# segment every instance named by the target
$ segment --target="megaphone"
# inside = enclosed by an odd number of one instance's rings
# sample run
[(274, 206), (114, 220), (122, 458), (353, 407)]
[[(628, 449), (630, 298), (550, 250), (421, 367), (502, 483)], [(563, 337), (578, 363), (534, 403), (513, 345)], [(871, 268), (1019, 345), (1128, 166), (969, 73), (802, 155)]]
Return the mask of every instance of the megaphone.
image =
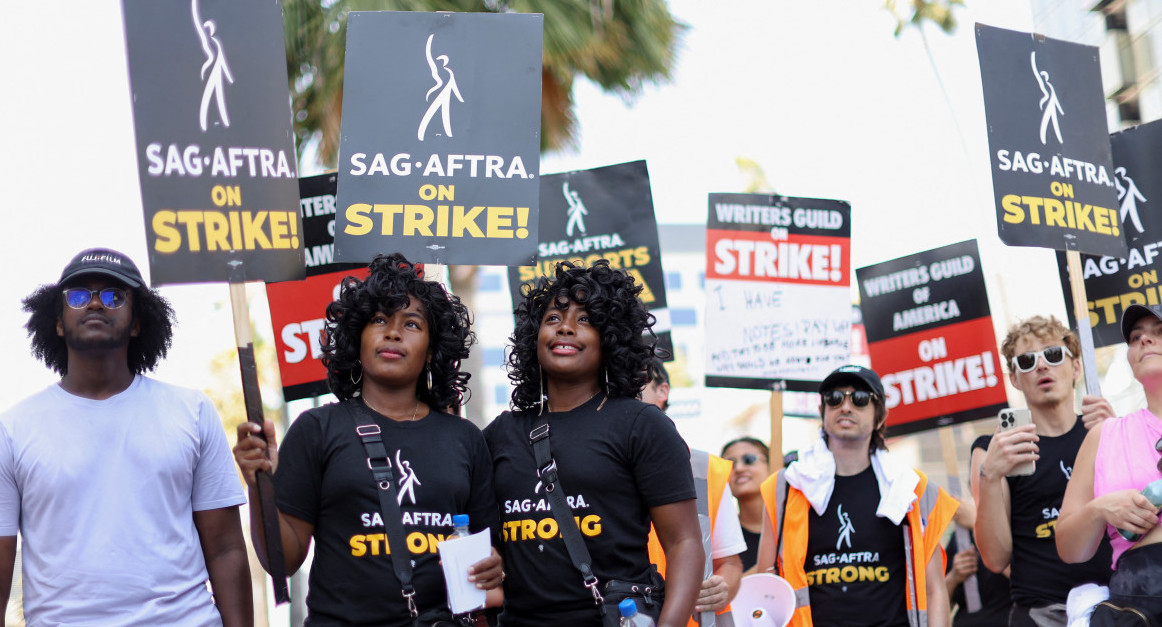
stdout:
[(769, 573), (759, 573), (743, 577), (737, 594), (731, 602), (732, 613), (736, 627), (786, 627), (790, 622), (796, 608), (794, 592), (790, 584), (779, 576)]

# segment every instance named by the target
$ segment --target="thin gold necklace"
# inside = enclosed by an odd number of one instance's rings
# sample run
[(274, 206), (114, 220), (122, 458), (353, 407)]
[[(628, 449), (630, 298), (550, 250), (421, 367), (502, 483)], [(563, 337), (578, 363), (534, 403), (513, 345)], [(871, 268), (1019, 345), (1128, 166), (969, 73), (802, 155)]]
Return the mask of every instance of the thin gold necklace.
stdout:
[[(390, 418), (391, 417), (387, 413), (382, 411), (375, 407), (364, 397), (362, 402), (374, 411), (380, 414)], [(415, 421), (418, 414), (418, 407), (421, 401), (417, 398), (416, 406), (413, 411), (413, 414), (409, 421)]]
[[(603, 393), (600, 389), (587, 399), (577, 406), (579, 407), (587, 403), (597, 396), (597, 395)], [(548, 409), (550, 413), (556, 413), (553, 409), (551, 403), (551, 399), (546, 398), (546, 402)], [(602, 399), (601, 404), (597, 407), (596, 411), (600, 411), (608, 397)]]

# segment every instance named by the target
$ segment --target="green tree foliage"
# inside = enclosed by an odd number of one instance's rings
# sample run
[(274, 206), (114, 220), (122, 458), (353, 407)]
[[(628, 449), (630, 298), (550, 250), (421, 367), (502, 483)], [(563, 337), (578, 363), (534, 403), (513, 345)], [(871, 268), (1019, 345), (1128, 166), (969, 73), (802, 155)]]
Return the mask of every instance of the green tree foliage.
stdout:
[(885, 0), (885, 8), (891, 12), (898, 22), (894, 32), (898, 38), (909, 25), (919, 28), (926, 22), (932, 23), (939, 27), (943, 32), (950, 34), (954, 32), (957, 25), (953, 9), (959, 6), (964, 6), (964, 0)]

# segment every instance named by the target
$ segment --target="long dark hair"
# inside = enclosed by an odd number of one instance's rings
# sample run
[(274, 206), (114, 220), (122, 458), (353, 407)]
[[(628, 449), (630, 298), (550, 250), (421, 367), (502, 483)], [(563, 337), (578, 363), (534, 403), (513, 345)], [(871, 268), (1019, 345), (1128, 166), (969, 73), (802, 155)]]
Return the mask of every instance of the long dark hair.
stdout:
[(455, 295), (450, 295), (440, 283), (423, 279), (423, 268), (408, 262), (401, 254), (377, 255), (369, 267), (370, 273), (365, 281), (349, 276), (343, 280), (339, 297), (327, 307), (322, 361), (328, 372), (327, 378), (330, 391), (343, 401), (358, 395), (362, 372), (360, 360), (361, 337), (365, 326), (379, 312), (390, 315), (406, 307), (411, 296), (421, 303), (428, 322), (430, 360), (426, 370), (431, 372), (432, 386), (428, 388), (426, 372), (417, 379), (416, 393), (419, 400), (439, 410), (464, 403), (469, 374), (460, 372), (461, 361), (469, 357), (469, 350), (475, 339), (468, 310)]
[(655, 320), (638, 298), (643, 289), (627, 272), (611, 268), (607, 260), (602, 259), (587, 268), (565, 261), (558, 264), (553, 278), (542, 277), (527, 291), (515, 311), (516, 322), (507, 359), (509, 378), (514, 384), (511, 400), (514, 410), (525, 411), (540, 407), (541, 400), (541, 373), (537, 350), (538, 336), (542, 319), (548, 308), (566, 309), (571, 302), (584, 307), (592, 324), (600, 333), (604, 373), (608, 378), (605, 392), (610, 397), (636, 398), (648, 380), (647, 366), (654, 353), (656, 337), (652, 329)]
[[(132, 293), (133, 318), (139, 325), (139, 334), (129, 338), (127, 359), (129, 370), (135, 374), (141, 374), (153, 370), (166, 355), (172, 343), (173, 327), (176, 321), (174, 310), (168, 301), (155, 291), (146, 287), (132, 288), (121, 286)], [(31, 342), (32, 355), (42, 361), (50, 368), (63, 376), (68, 373), (68, 352), (64, 338), (57, 335), (57, 323), (64, 311), (63, 284), (52, 284), (39, 287), (22, 301), (23, 309), (31, 315), (25, 326)]]

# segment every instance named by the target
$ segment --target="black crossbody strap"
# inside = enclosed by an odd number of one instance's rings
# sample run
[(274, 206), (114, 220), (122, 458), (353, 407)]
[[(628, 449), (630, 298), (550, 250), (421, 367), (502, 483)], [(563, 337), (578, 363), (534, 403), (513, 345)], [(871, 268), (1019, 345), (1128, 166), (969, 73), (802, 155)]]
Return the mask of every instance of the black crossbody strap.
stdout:
[(414, 599), (416, 591), (412, 585), (413, 571), (407, 552), (407, 548), (391, 460), (382, 438), (381, 429), (365, 406), (359, 401), (353, 399), (342, 404), (355, 423), (355, 430), (367, 453), (367, 463), (377, 487), (380, 508), (394, 571), (401, 585), (401, 593), (407, 602), (410, 614), (414, 619), (418, 614)]
[(543, 487), (572, 563), (581, 573), (585, 587), (589, 589), (601, 614), (605, 614), (604, 600), (598, 588), (599, 581), (593, 573), (591, 566), (592, 560), (566, 500), (563, 489), (559, 482), (557, 463), (551, 454), (550, 441), (550, 429), (547, 418), (542, 416), (537, 421), (529, 436), (536, 462), (538, 477)]

